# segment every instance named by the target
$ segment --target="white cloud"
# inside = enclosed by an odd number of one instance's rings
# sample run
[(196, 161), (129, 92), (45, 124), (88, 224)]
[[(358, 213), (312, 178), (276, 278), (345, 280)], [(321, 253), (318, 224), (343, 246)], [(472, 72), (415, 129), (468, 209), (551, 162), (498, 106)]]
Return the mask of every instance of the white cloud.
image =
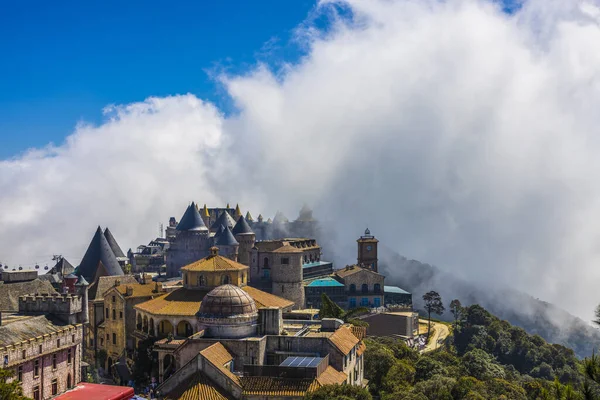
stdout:
[[(599, 112), (600, 31), (597, 2), (530, 0), (514, 16), (503, 14), (495, 3), (474, 0), (436, 1), (378, 1), (352, 0), (343, 4), (353, 10), (353, 22), (341, 16), (325, 34), (308, 23), (299, 33), (309, 48), (301, 62), (274, 73), (262, 64), (246, 75), (222, 77), (224, 85), (241, 112), (227, 119), (213, 106), (190, 95), (156, 99), (113, 109), (113, 118), (99, 126), (79, 126), (64, 146), (38, 150), (0, 163), (0, 240), (3, 260), (12, 263), (35, 261), (37, 256), (57, 252), (79, 256), (97, 224), (110, 227), (125, 247), (145, 242), (156, 233), (158, 222), (179, 214), (190, 199), (209, 204), (239, 201), (246, 208), (263, 212), (281, 208), (291, 214), (304, 200), (314, 204), (318, 217), (336, 223), (338, 247), (348, 251), (340, 262), (351, 262), (354, 257), (353, 241), (367, 223), (383, 243), (407, 256), (436, 264), (466, 277), (511, 285), (558, 304), (587, 318), (600, 297), (595, 287), (600, 278), (600, 240), (595, 221), (600, 218)], [(321, 5), (329, 13), (338, 2)]]

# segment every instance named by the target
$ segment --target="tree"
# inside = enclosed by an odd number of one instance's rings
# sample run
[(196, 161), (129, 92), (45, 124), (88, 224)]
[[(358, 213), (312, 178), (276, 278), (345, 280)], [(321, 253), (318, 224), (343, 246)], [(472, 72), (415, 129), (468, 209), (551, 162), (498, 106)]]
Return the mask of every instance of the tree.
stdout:
[(305, 399), (312, 400), (372, 400), (372, 397), (368, 390), (359, 386), (351, 385), (324, 385), (318, 389), (305, 395)]
[(442, 302), (441, 296), (436, 291), (430, 291), (424, 295), (423, 294), (423, 299), (425, 304), (425, 308), (428, 313), (428, 332), (427, 336), (428, 340), (431, 330), (431, 313), (439, 315), (443, 314), (445, 308)]
[(355, 317), (369, 312), (369, 309), (365, 307), (360, 307), (349, 310), (345, 310), (343, 309), (329, 298), (325, 293), (322, 293), (321, 298), (321, 307), (319, 311), (320, 318), (335, 318), (343, 320), (345, 322), (360, 326), (369, 326), (366, 322), (358, 320)]
[(594, 324), (600, 325), (600, 305), (598, 305), (595, 310), (595, 319), (593, 321)]
[(25, 397), (22, 390), (21, 382), (15, 379), (10, 382), (7, 381), (13, 377), (13, 371), (9, 369), (0, 368), (0, 400), (29, 400), (29, 398)]
[(456, 325), (458, 324), (458, 321), (462, 315), (462, 306), (459, 300), (457, 299), (453, 299), (455, 300), (452, 300), (449, 306), (450, 310), (454, 317), (455, 326)]

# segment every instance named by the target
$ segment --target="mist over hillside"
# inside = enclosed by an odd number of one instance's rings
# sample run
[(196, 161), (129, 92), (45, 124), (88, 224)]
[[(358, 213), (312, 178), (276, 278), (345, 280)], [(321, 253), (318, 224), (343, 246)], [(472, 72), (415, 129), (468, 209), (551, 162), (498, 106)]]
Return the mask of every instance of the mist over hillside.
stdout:
[[(439, 318), (449, 321), (453, 318), (447, 307), (452, 299), (459, 299), (463, 306), (478, 304), (489, 310), (494, 315), (524, 329), (531, 334), (538, 334), (549, 342), (563, 345), (573, 349), (579, 358), (588, 357), (600, 347), (600, 331), (584, 321), (562, 309), (559, 305), (546, 302), (514, 289), (491, 284), (490, 282), (471, 282), (459, 278), (454, 274), (431, 265), (414, 260), (410, 260), (384, 247), (381, 256), (380, 269), (386, 276), (386, 284), (398, 285), (413, 293), (413, 299), (416, 309), (422, 309), (422, 295), (430, 290), (436, 290), (442, 295), (447, 311)], [(590, 304), (590, 309), (594, 308), (595, 304)]]

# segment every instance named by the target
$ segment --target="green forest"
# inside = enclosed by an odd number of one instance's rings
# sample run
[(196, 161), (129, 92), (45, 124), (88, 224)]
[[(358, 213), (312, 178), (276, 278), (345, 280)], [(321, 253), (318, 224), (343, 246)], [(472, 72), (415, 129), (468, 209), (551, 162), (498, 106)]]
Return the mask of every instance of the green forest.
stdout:
[(306, 397), (313, 400), (321, 399), (442, 400), (478, 399), (543, 400), (600, 399), (600, 362), (595, 356), (582, 360), (577, 359), (572, 350), (560, 345), (548, 343), (538, 335), (529, 335), (524, 330), (496, 317), (477, 304), (458, 310), (453, 327), (453, 333), (442, 348), (426, 354), (421, 354), (407, 347), (402, 340), (390, 338), (367, 338), (365, 356), (365, 378), (369, 380), (368, 389), (342, 386), (324, 386)]

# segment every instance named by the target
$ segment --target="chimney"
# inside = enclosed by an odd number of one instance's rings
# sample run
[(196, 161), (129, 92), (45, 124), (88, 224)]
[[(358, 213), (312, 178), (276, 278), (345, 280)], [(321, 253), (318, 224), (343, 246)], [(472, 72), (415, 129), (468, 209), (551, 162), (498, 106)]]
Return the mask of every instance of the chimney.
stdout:
[(133, 294), (133, 287), (129, 285), (127, 286), (126, 287), (126, 296), (132, 296)]
[(120, 285), (120, 281), (119, 279), (115, 279), (114, 284), (115, 288), (116, 287)]

